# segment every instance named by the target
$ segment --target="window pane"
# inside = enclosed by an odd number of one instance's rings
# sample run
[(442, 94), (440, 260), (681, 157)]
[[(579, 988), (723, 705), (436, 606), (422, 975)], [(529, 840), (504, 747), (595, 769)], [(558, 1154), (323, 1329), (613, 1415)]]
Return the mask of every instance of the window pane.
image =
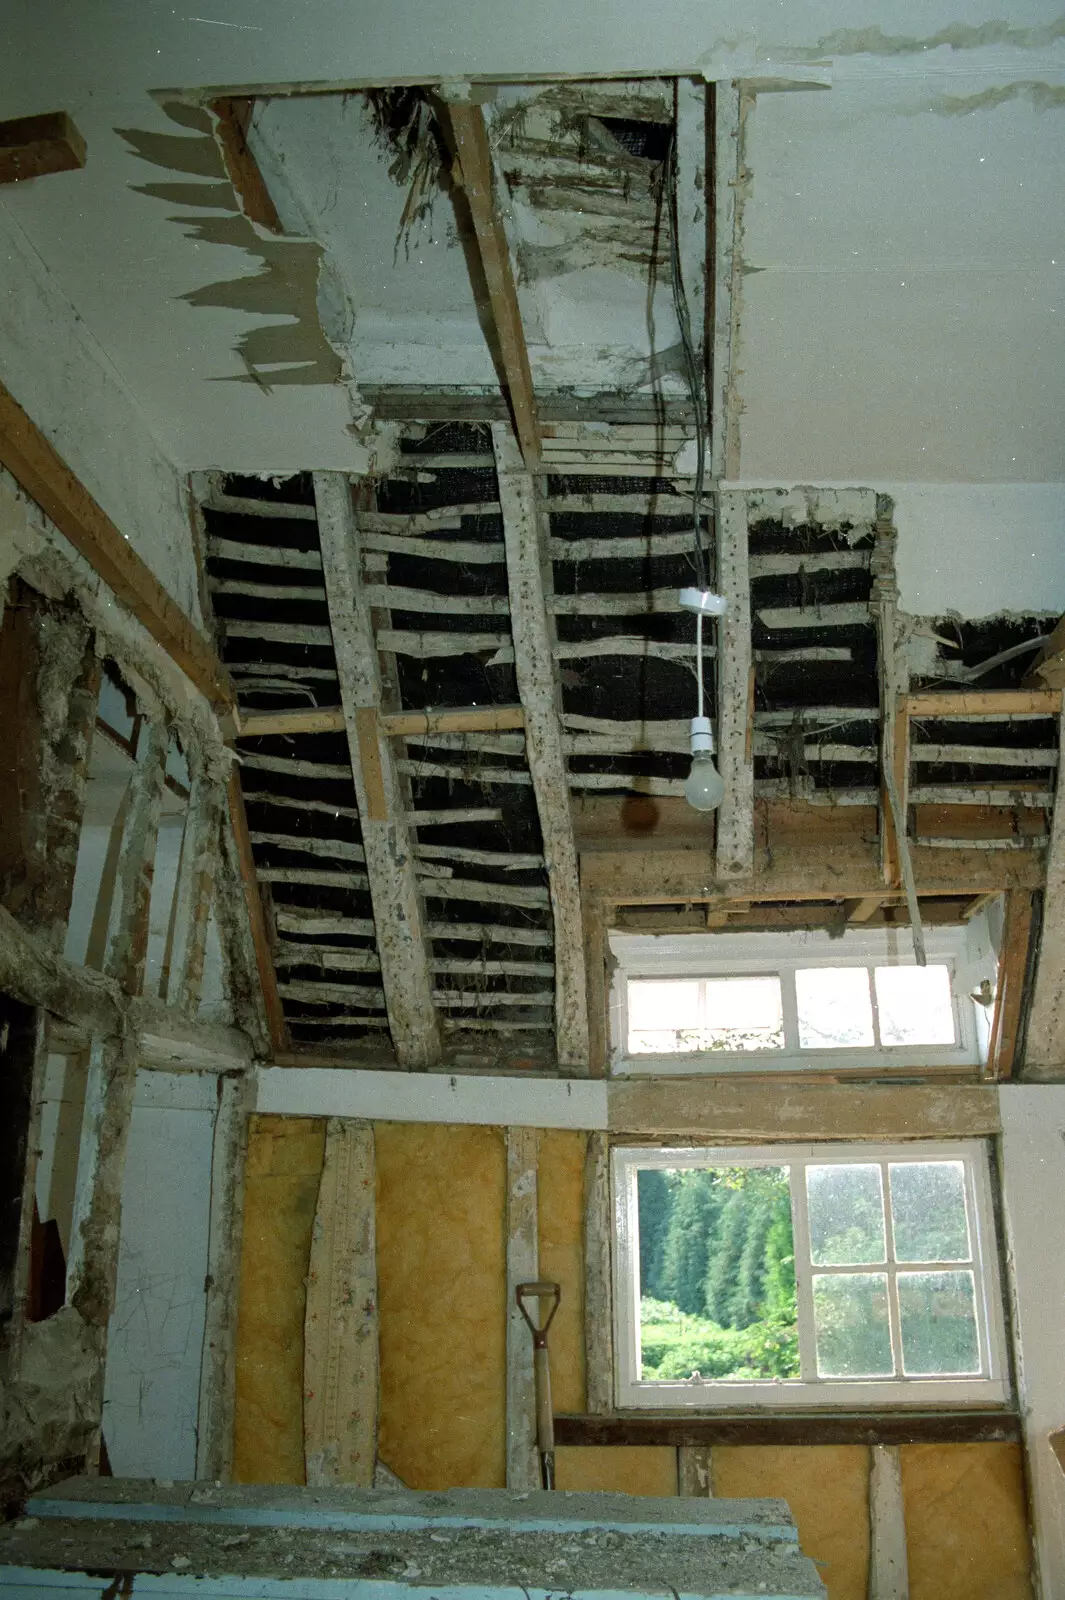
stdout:
[(945, 965), (930, 965), (924, 968), (913, 966), (877, 967), (875, 977), (881, 1041), (884, 1045), (953, 1044), (956, 1039), (949, 970)]
[(970, 1258), (969, 1232), (966, 1212), (964, 1166), (960, 1161), (891, 1163), (889, 1173), (895, 1257), (899, 1262), (964, 1261)]
[(799, 1376), (796, 1292), (788, 1168), (705, 1167), (694, 1169), (638, 1169), (640, 1375), (641, 1381), (678, 1381), (697, 1377), (720, 1381), (762, 1381)]
[(874, 1046), (874, 1036), (867, 968), (834, 967), (797, 970), (795, 974), (800, 1046), (805, 1049), (824, 1049)]
[(633, 1053), (663, 1052), (674, 1053), (698, 1048), (700, 1021), (699, 980), (677, 981), (630, 980), (628, 986), (629, 1051)]
[(885, 1258), (885, 1232), (881, 1169), (875, 1165), (808, 1166), (806, 1172), (811, 1254), (813, 1264), (839, 1266), (883, 1262)]
[(979, 1371), (979, 1344), (976, 1325), (974, 1276), (970, 1270), (937, 1273), (900, 1273), (897, 1278), (904, 1373), (910, 1376), (972, 1374)]
[(783, 1020), (780, 980), (777, 976), (718, 979), (706, 980), (706, 1006), (703, 1048), (738, 1051), (766, 1049), (782, 1049), (784, 1045)]
[(879, 1377), (893, 1375), (886, 1274), (814, 1275), (813, 1285), (817, 1367), (820, 1377)]

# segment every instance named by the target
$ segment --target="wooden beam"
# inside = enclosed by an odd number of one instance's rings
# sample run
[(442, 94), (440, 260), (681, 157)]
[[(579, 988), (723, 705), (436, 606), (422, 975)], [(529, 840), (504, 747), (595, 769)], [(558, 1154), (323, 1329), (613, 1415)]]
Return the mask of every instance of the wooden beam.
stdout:
[(909, 1600), (908, 1564), (904, 1504), (899, 1446), (876, 1443), (871, 1449), (868, 1502), (870, 1526), (869, 1585), (868, 1600)]
[(1028, 968), (1030, 935), (1033, 915), (1033, 902), (1031, 893), (1016, 890), (1006, 895), (1004, 920), (998, 960), (998, 979), (988, 1047), (988, 1075), (997, 1079), (1009, 1079), (1018, 1063), (1018, 1051)]
[(66, 112), (54, 112), (11, 119), (0, 123), (0, 183), (14, 183), (55, 173), (83, 168), (86, 160), (86, 142)]
[(1065, 618), (1062, 617), (1041, 649), (1031, 671), (1025, 681), (1029, 683), (1036, 681), (1048, 687), (1058, 689), (1065, 687)]
[(846, 919), (848, 923), (860, 923), (867, 922), (876, 915), (884, 901), (885, 896), (879, 895), (862, 896), (847, 912)]
[(170, 964), (164, 997), (185, 1012), (194, 1015), (198, 1005), (202, 983), (208, 926), (219, 854), (219, 829), (222, 806), (222, 796), (216, 779), (202, 770), (193, 776), (182, 842), (180, 862), (174, 897)]
[(161, 585), (141, 557), (63, 461), (49, 441), (5, 387), (0, 382), (0, 461), (123, 603), (210, 702), (227, 707), (233, 694), (227, 673), (211, 645)]
[(717, 534), (717, 586), (728, 602), (728, 610), (718, 625), (718, 686), (717, 761), (724, 783), (724, 796), (716, 814), (716, 874), (722, 880), (749, 878), (754, 868), (754, 771), (748, 739), (751, 701), (751, 627), (746, 496), (743, 491), (721, 490), (718, 495)]
[[(524, 710), (519, 706), (487, 706), (448, 708), (379, 713), (380, 730), (388, 737), (402, 737), (419, 733), (493, 731), (524, 728)], [(239, 715), (238, 736), (243, 738), (264, 735), (294, 735), (345, 730), (344, 713), (342, 707), (326, 708), (303, 707), (291, 710), (252, 711)]]
[(780, 1411), (767, 1409), (755, 1412), (676, 1415), (616, 1415), (556, 1414), (555, 1435), (557, 1446), (651, 1446), (682, 1447), (752, 1445), (782, 1446), (826, 1444), (871, 1445), (896, 1445), (923, 1443), (1019, 1442), (1022, 1437), (1022, 1423), (1016, 1412), (959, 1408), (953, 1411), (885, 1412), (874, 1414)]
[[(362, 582), (360, 536), (348, 476), (340, 472), (321, 472), (313, 475), (320, 539), (339, 683), (345, 716), (352, 775), (361, 822), (361, 834), (377, 936), (383, 986), (392, 1039), (401, 1065), (411, 1068), (430, 1067), (440, 1056), (440, 1032), (432, 995), (431, 968), (413, 848), (395, 755), (377, 722), (382, 706), (381, 679), (370, 609)], [(373, 714), (372, 734), (369, 725), (366, 712)]]
[(536, 1405), (532, 1338), (517, 1303), (516, 1291), (518, 1284), (538, 1281), (538, 1176), (539, 1130), (526, 1127), (508, 1127), (506, 1131), (507, 1171), (506, 1236), (506, 1489), (523, 1493), (542, 1487), (536, 1443)]
[(584, 1174), (584, 1334), (587, 1411), (604, 1416), (612, 1411), (614, 1402), (613, 1321), (613, 1300), (611, 1254), (614, 1231), (610, 1180), (608, 1139), (604, 1133), (592, 1131), (588, 1136)]
[[(1055, 1078), (1065, 1075), (1065, 780), (1059, 767), (1047, 859), (1038, 955), (1026, 1035), (1023, 1066), (1025, 1077)], [(1065, 734), (1065, 715), (1064, 711), (1059, 721), (1059, 751)]]
[(541, 443), (536, 402), (509, 249), (493, 190), (493, 162), (481, 105), (452, 101), (445, 106), (456, 156), (454, 175), (465, 194), (474, 227), (497, 340), (501, 380), (509, 399), (516, 434), (527, 471), (541, 468)]
[(556, 1038), (559, 1065), (587, 1071), (589, 1050), (587, 1000), (579, 876), (560, 723), (561, 694), (553, 645), (554, 632), (546, 604), (550, 569), (545, 553), (545, 533), (535, 478), (523, 468), (514, 437), (504, 424), (492, 424), (504, 526), (516, 678), (526, 724), (526, 755), (539, 817), (554, 919), (556, 975), (555, 994)]
[(274, 233), (283, 233), (283, 227), (256, 159), (246, 140), (254, 109), (254, 99), (249, 97), (225, 97), (209, 102), (209, 108), (215, 119), (215, 132), (227, 173), (244, 215)]
[(247, 910), (248, 921), (270, 1044), (274, 1052), (287, 1048), (288, 1034), (271, 954), (269, 937), (261, 898), (238, 768), (231, 769), (227, 787), (229, 819)]
[(1062, 698), (1060, 689), (1024, 689), (989, 691), (955, 691), (912, 693), (901, 696), (900, 707), (908, 716), (925, 717), (977, 717), (987, 715), (1026, 715), (1057, 716), (1061, 709)]

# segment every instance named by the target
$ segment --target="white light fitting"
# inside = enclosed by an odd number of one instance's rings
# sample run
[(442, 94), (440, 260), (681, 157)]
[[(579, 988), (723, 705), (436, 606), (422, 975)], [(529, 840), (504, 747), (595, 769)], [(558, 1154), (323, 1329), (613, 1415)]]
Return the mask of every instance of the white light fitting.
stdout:
[(707, 590), (691, 587), (679, 591), (680, 605), (696, 614), (696, 639), (698, 702), (698, 714), (691, 719), (690, 742), (692, 765), (684, 790), (686, 801), (699, 812), (711, 812), (719, 806), (724, 796), (724, 782), (713, 761), (714, 743), (710, 719), (704, 713), (704, 695), (702, 629), (704, 616), (723, 616), (727, 610), (727, 599)]

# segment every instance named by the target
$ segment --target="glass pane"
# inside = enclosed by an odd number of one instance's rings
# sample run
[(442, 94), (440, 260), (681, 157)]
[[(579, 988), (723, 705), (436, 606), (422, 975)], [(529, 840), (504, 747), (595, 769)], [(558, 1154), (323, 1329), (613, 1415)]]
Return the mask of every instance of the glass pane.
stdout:
[(696, 1169), (638, 1169), (640, 1377), (643, 1381), (681, 1381), (697, 1376), (707, 1381), (754, 1381), (799, 1377), (795, 1271), (788, 1168), (705, 1167)]
[(813, 1279), (814, 1315), (818, 1374), (822, 1377), (880, 1377), (893, 1375), (886, 1274), (815, 1275)]
[(811, 1255), (812, 1264), (839, 1266), (882, 1262), (886, 1259), (884, 1215), (881, 1169), (875, 1165), (828, 1165), (806, 1167)]
[(700, 980), (678, 981), (630, 980), (628, 984), (628, 1011), (629, 1033), (628, 1048), (631, 1053), (675, 1053), (699, 1048), (700, 1009)]
[(953, 1044), (956, 1039), (949, 970), (945, 965), (930, 965), (923, 968), (912, 966), (877, 967), (875, 977), (881, 1041), (884, 1045)]
[(782, 1049), (784, 1045), (783, 1018), (780, 980), (777, 976), (707, 979), (704, 1036), (702, 1044), (703, 1049), (739, 1051), (767, 1049)]
[(889, 1176), (895, 1257), (899, 1262), (966, 1261), (971, 1255), (965, 1200), (965, 1165), (959, 1161), (890, 1163)]
[(800, 1046), (805, 1049), (827, 1049), (851, 1047), (871, 1047), (874, 1043), (872, 1008), (867, 968), (833, 967), (797, 970), (795, 974)]
[(978, 1337), (976, 1324), (974, 1274), (970, 1271), (900, 1273), (897, 1278), (904, 1373), (914, 1376), (931, 1375), (973, 1374), (980, 1370)]

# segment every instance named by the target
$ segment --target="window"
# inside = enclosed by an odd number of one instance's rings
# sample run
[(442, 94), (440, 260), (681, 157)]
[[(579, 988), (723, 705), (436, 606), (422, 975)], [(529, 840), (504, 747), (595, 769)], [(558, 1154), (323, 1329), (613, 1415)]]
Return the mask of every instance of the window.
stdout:
[(907, 929), (851, 930), (836, 939), (821, 931), (660, 936), (611, 934), (611, 948), (618, 962), (612, 998), (613, 1070), (620, 1073), (665, 1071), (794, 1070), (796, 1066), (850, 1067), (978, 1064), (986, 1050), (987, 1012), (980, 985), (995, 969), (986, 918), (966, 926), (931, 929), (927, 935), (928, 965), (917, 967)]
[(615, 1306), (618, 1405), (622, 1407), (991, 1404), (1006, 1400), (1002, 1318), (985, 1148), (974, 1142), (929, 1145), (921, 1142), (895, 1147), (820, 1145), (698, 1150), (614, 1149), (613, 1170), (616, 1221)]

